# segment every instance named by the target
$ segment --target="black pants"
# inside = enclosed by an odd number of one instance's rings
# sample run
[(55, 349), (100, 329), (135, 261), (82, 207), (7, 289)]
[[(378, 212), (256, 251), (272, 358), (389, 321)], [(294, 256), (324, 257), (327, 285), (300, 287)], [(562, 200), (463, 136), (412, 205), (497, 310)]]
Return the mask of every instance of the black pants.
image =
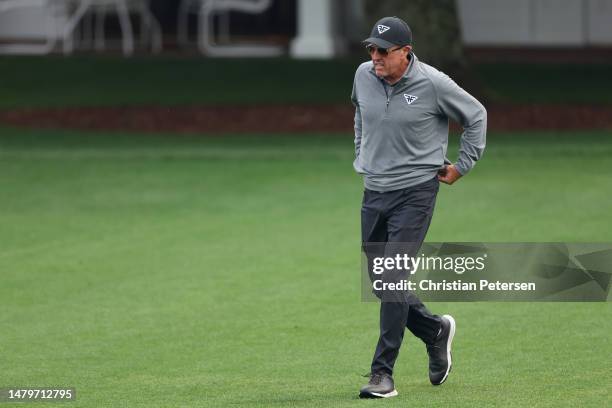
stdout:
[[(375, 248), (381, 248), (381, 244), (368, 247), (367, 243), (411, 243), (408, 256), (416, 256), (424, 240), (431, 221), (439, 186), (439, 182), (436, 177), (429, 181), (409, 188), (387, 192), (377, 192), (365, 189), (361, 213), (362, 243), (368, 259), (380, 255)], [(438, 333), (441, 321), (439, 316), (432, 315), (414, 294), (411, 293), (401, 301), (381, 301), (380, 310), (380, 333), (371, 368), (371, 373), (382, 371), (391, 374), (400, 349), (406, 327), (417, 337), (426, 343), (432, 343)]]

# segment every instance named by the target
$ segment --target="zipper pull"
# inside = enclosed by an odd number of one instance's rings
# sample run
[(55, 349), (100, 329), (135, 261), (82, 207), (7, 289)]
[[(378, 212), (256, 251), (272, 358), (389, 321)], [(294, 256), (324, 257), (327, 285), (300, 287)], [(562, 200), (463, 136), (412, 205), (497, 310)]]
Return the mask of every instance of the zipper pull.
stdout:
[(386, 110), (388, 110), (389, 102), (390, 102), (388, 97), (387, 96), (386, 106)]

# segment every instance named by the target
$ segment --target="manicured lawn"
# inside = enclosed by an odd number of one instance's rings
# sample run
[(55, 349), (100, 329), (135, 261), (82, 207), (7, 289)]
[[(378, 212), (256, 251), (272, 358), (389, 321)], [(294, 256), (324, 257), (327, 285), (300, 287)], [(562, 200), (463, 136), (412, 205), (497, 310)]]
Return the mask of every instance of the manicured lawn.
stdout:
[[(373, 406), (381, 402), (357, 400), (357, 391), (365, 379), (377, 334), (377, 304), (360, 302), (359, 213), (362, 184), (352, 170), (352, 137), (348, 135), (198, 137), (194, 136), (106, 134), (0, 128), (0, 386), (76, 386), (76, 407), (311, 406)], [(395, 370), (399, 398), (383, 402), (385, 406), (537, 407), (603, 407), (610, 401), (612, 307), (607, 303), (431, 303), (433, 312), (454, 314), (458, 325), (454, 355), (455, 366), (447, 383), (435, 388), (428, 384), (425, 347), (408, 334)], [(484, 158), (470, 175), (452, 187), (442, 186), (428, 241), (612, 241), (612, 202), (612, 134), (588, 132), (577, 134), (491, 134)]]

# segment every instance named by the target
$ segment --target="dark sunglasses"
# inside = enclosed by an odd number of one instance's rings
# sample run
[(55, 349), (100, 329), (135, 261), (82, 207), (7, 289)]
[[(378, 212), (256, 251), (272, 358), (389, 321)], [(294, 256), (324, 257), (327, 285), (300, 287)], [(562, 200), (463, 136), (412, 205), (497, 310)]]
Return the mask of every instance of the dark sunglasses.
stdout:
[(371, 44), (366, 46), (366, 51), (371, 55), (373, 55), (377, 50), (380, 55), (384, 57), (388, 55), (390, 53), (401, 49), (404, 47), (399, 47), (394, 49), (388, 48), (390, 49), (379, 48)]

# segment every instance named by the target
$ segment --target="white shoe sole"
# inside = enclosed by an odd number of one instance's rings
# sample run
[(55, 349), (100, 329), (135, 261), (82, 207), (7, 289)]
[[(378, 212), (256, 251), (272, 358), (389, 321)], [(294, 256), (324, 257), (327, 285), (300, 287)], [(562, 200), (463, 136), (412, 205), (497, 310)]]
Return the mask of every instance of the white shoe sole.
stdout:
[(452, 360), (451, 347), (453, 339), (455, 334), (456, 328), (456, 323), (453, 317), (449, 315), (443, 315), (442, 317), (446, 319), (450, 322), (450, 332), (449, 337), (447, 343), (447, 355), (448, 367), (445, 374), (443, 378), (438, 385), (439, 385), (445, 382), (451, 369), (452, 365)]
[(360, 398), (388, 398), (397, 396), (398, 394), (397, 390), (394, 389), (394, 390), (388, 393), (384, 394), (372, 392), (368, 392), (367, 394), (360, 394)]

